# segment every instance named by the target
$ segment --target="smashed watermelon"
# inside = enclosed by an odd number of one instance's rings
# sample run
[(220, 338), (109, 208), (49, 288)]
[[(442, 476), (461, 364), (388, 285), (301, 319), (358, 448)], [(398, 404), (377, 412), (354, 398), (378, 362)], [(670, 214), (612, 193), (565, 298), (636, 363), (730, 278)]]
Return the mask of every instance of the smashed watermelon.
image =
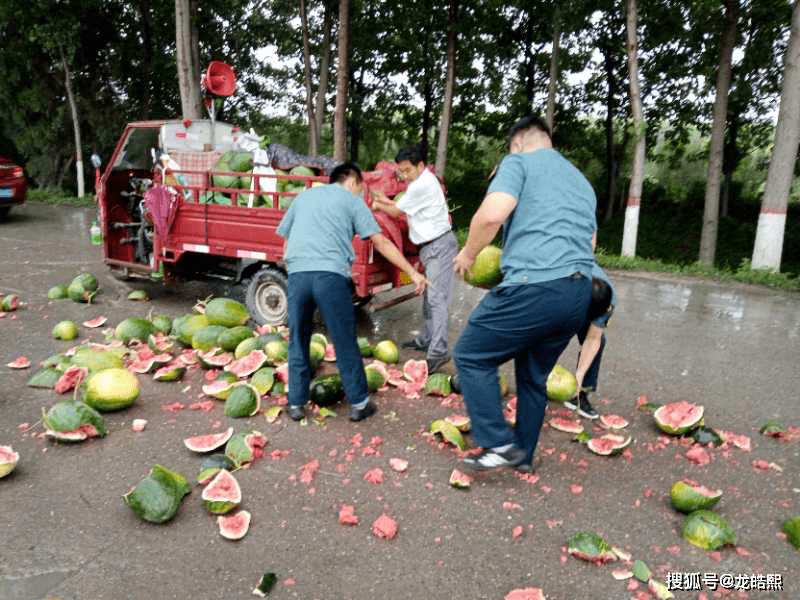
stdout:
[(267, 355), (262, 350), (253, 350), (245, 356), (234, 360), (224, 366), (224, 370), (234, 374), (240, 378), (248, 377), (258, 370), (269, 360)]
[(108, 431), (103, 417), (95, 410), (82, 402), (71, 400), (65, 400), (57, 403), (47, 411), (42, 420), (47, 435), (61, 442), (77, 442), (96, 437), (104, 437)]
[(610, 545), (601, 537), (595, 533), (591, 532), (579, 532), (572, 536), (568, 541), (568, 551), (570, 555), (599, 565), (617, 560), (617, 556)]
[(204, 488), (201, 497), (206, 508), (211, 514), (224, 514), (234, 509), (241, 501), (241, 490), (237, 481), (231, 473), (225, 469), (221, 469), (209, 482)]
[(238, 540), (244, 537), (249, 529), (251, 518), (251, 514), (246, 510), (242, 510), (230, 515), (221, 515), (217, 517), (217, 522), (220, 534), (225, 538), (231, 540)]
[(664, 432), (673, 435), (681, 435), (699, 426), (703, 422), (704, 408), (702, 405), (697, 405), (684, 401), (665, 404), (654, 411), (653, 416), (659, 429)]
[(225, 431), (216, 433), (200, 435), (187, 438), (183, 440), (184, 445), (193, 452), (204, 453), (210, 452), (225, 445), (232, 436), (235, 429), (231, 426)]
[(163, 523), (173, 518), (179, 509), (183, 497), (192, 490), (185, 477), (180, 473), (165, 468), (156, 464), (147, 476), (143, 479), (123, 497), (124, 502), (134, 511), (139, 518), (152, 523)]

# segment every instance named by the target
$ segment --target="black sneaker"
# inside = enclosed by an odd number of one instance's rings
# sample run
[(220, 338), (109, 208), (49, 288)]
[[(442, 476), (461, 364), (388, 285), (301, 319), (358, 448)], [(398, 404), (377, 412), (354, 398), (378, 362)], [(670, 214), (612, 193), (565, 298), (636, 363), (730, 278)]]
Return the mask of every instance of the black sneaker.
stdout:
[(594, 409), (588, 399), (586, 391), (582, 390), (576, 396), (564, 402), (565, 407), (571, 410), (577, 410), (578, 414), (588, 419), (596, 419), (599, 417), (599, 413)]
[(350, 407), (349, 419), (352, 421), (360, 421), (365, 419), (371, 416), (377, 412), (377, 408), (375, 404), (371, 400), (370, 399), (364, 407), (359, 409), (354, 407)]
[(417, 342), (416, 339), (412, 339), (405, 342), (401, 343), (401, 348), (411, 349), (418, 351), (427, 351), (427, 345), (422, 345)]
[(503, 452), (498, 451), (490, 448), (485, 449), (479, 454), (463, 459), (463, 463), (467, 466), (475, 470), (484, 470), (502, 467), (513, 467), (518, 465), (525, 459), (525, 451), (513, 445), (511, 448)]
[(448, 355), (441, 357), (433, 358), (429, 358), (426, 360), (428, 372), (428, 374), (432, 374), (449, 361), (451, 357)]
[(301, 421), (305, 416), (305, 411), (303, 405), (296, 405), (288, 404), (287, 411), (291, 419), (295, 421)]

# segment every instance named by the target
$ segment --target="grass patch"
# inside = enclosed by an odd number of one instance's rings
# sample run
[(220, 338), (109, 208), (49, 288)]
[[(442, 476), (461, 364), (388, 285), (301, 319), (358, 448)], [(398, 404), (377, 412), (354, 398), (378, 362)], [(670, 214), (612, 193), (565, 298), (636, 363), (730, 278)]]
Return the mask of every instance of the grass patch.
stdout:
[(85, 194), (83, 198), (79, 198), (68, 194), (62, 190), (55, 188), (40, 188), (38, 189), (28, 189), (27, 194), (27, 201), (52, 205), (62, 205), (78, 207), (91, 207), (95, 206), (94, 194)]

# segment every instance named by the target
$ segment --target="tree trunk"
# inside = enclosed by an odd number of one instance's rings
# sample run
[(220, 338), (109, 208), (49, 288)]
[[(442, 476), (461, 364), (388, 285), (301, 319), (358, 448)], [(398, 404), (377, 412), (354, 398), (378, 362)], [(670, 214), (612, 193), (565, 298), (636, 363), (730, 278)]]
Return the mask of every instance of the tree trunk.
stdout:
[(308, 115), (309, 131), (309, 145), (308, 154), (314, 157), (317, 153), (317, 141), (319, 137), (316, 130), (317, 121), (315, 115), (315, 107), (313, 99), (313, 91), (311, 77), (310, 50), (307, 13), (307, 8), (305, 0), (300, 0), (300, 12), (303, 49), (304, 78), (306, 94), (306, 107)]
[(319, 82), (316, 99), (316, 104), (314, 112), (315, 120), (315, 126), (314, 131), (317, 137), (315, 142), (318, 152), (321, 147), (321, 141), (324, 112), (325, 114), (326, 99), (331, 53), (331, 36), (333, 17), (332, 1), (328, 0), (325, 3), (325, 11), (319, 77)]
[(78, 112), (76, 100), (72, 89), (71, 80), (71, 74), (62, 49), (61, 56), (65, 77), (65, 86), (72, 117), (74, 134), (77, 185), (77, 197), (82, 198), (85, 192), (82, 153), (82, 145), (80, 123), (78, 117)]
[(793, 12), (790, 39), (785, 58), (784, 78), (773, 151), (770, 163), (760, 212), (751, 264), (753, 269), (767, 269), (778, 271), (780, 267), (786, 219), (789, 192), (792, 184), (800, 139), (800, 2), (795, 2)]
[(175, 0), (176, 30), (176, 60), (182, 111), (182, 118), (187, 119), (199, 119), (202, 115), (200, 88), (200, 79), (199, 60), (195, 58), (198, 52), (196, 42), (194, 49), (192, 45), (197, 36), (193, 32), (191, 13), (191, 0)]
[(350, 0), (340, 0), (339, 5), (338, 57), (337, 80), (337, 90), (334, 120), (334, 138), (333, 159), (342, 162), (346, 159), (346, 116), (349, 75), (350, 10)]
[(726, 0), (725, 21), (720, 52), (720, 61), (716, 84), (716, 96), (714, 105), (712, 131), (710, 141), (703, 223), (700, 243), (699, 262), (710, 265), (714, 264), (719, 222), (719, 209), (723, 153), (729, 89), (731, 77), (733, 49), (736, 43), (739, 8), (738, 0)]
[(635, 256), (637, 243), (641, 197), (644, 178), (646, 139), (646, 126), (643, 116), (639, 80), (638, 57), (637, 10), (636, 0), (627, 0), (627, 15), (626, 19), (628, 66), (630, 86), (630, 99), (634, 128), (634, 152), (632, 170), (627, 199), (621, 252), (622, 256)]
[(422, 125), (420, 147), (421, 159), (427, 164), (428, 160), (429, 138), (429, 134), (432, 120), (431, 115), (433, 108), (433, 95), (430, 71), (426, 65), (424, 71), (423, 98), (424, 102), (423, 106)]
[(617, 164), (614, 146), (614, 121), (616, 86), (616, 82), (611, 55), (612, 51), (607, 43), (603, 43), (601, 50), (604, 56), (604, 65), (606, 73), (607, 86), (605, 127), (606, 141), (606, 199), (607, 204), (606, 211), (615, 199)]
[(447, 69), (443, 102), (440, 124), (435, 167), (435, 171), (438, 176), (444, 178), (447, 156), (447, 146), (452, 116), (452, 109), (456, 72), (456, 54), (457, 34), (456, 30), (458, 18), (458, 0), (450, 0), (448, 15)]
[(560, 28), (560, 10), (558, 5), (554, 9), (552, 47), (549, 76), (548, 93), (546, 113), (545, 120), (552, 134), (554, 123), (554, 116), (555, 100), (557, 88), (559, 52), (561, 31)]

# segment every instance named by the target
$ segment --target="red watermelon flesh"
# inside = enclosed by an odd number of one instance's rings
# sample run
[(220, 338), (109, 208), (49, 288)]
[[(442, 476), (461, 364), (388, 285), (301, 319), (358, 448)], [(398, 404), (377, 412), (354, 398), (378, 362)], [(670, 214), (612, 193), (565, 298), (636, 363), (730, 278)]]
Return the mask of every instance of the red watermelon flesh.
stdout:
[(29, 359), (25, 356), (21, 356), (6, 365), (10, 368), (17, 369), (23, 369), (29, 367), (31, 363)]
[(226, 444), (233, 434), (234, 429), (231, 425), (226, 431), (217, 433), (195, 436), (187, 438), (183, 440), (184, 445), (190, 450), (201, 453), (210, 452)]
[(247, 510), (243, 510), (231, 515), (222, 515), (217, 517), (217, 521), (220, 533), (224, 538), (232, 540), (237, 540), (244, 537), (248, 531), (251, 519), (251, 515)]
[(555, 417), (549, 420), (549, 425), (556, 430), (572, 433), (580, 433), (584, 431), (584, 427), (580, 421), (559, 417)]
[(225, 365), (224, 370), (232, 373), (241, 378), (247, 377), (263, 366), (268, 360), (267, 354), (260, 350), (253, 350), (248, 354)]
[(324, 361), (331, 362), (336, 360), (336, 355), (334, 346), (330, 343), (328, 343), (325, 348)]
[(539, 588), (526, 588), (522, 589), (518, 589), (510, 591), (504, 598), (504, 600), (546, 600), (543, 591)]
[(600, 415), (600, 424), (604, 427), (608, 429), (621, 429), (627, 427), (629, 423), (628, 420), (621, 416), (617, 415)]
[(67, 392), (79, 385), (88, 373), (88, 368), (77, 366), (71, 366), (66, 369), (62, 375), (57, 381), (54, 387), (55, 391), (60, 394)]
[(96, 317), (98, 318), (85, 321), (82, 323), (84, 327), (91, 328), (95, 328), (100, 327), (107, 322), (107, 317), (103, 316)]
[(416, 360), (410, 359), (403, 365), (403, 374), (406, 379), (422, 386), (426, 383), (428, 375), (427, 362), (424, 360)]
[(684, 401), (680, 401), (664, 405), (658, 408), (653, 414), (658, 426), (662, 431), (675, 435), (680, 435), (693, 428), (701, 421), (705, 408), (701, 405), (697, 405)]
[(47, 434), (56, 439), (63, 441), (82, 441), (90, 438), (101, 437), (94, 425), (89, 424), (85, 424), (73, 430), (65, 432), (58, 432), (51, 430), (46, 430)]

